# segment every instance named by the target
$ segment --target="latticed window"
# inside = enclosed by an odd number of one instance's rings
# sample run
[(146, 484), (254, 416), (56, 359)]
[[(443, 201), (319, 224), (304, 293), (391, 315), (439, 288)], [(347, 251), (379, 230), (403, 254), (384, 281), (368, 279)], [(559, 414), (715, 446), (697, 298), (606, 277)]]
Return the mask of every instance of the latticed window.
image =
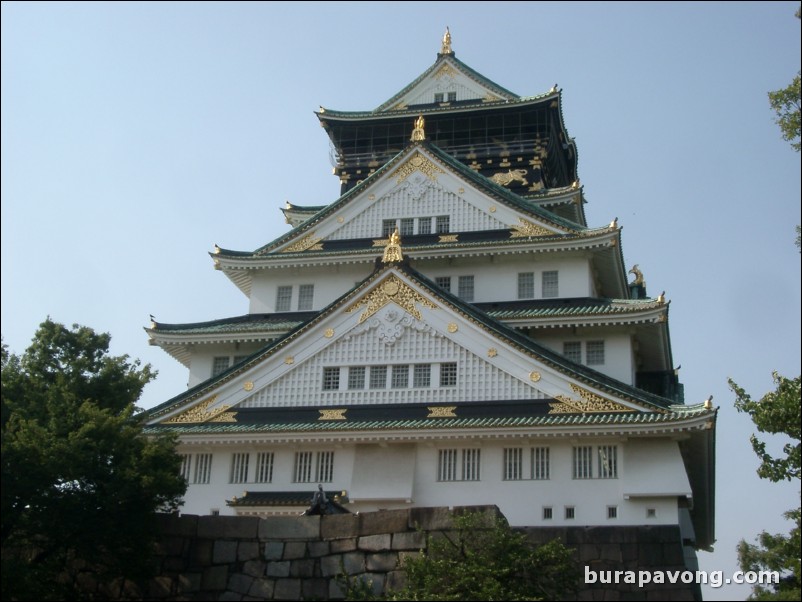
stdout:
[(586, 343), (587, 347), (587, 365), (603, 365), (605, 362), (605, 351), (604, 340), (600, 341), (589, 341)]
[(273, 452), (258, 452), (256, 459), (256, 463), (255, 482), (260, 483), (272, 483), (274, 456)]
[(436, 103), (440, 103), (444, 102), (444, 93), (440, 92), (441, 93), (435, 93), (434, 96), (434, 102)]
[(365, 367), (360, 366), (356, 367), (350, 367), (348, 370), (348, 389), (363, 389), (365, 386), (365, 377), (366, 371)]
[(458, 449), (444, 449), (439, 451), (438, 456), (438, 481), (453, 481), (457, 480), (457, 465)]
[(444, 363), (440, 365), (440, 386), (443, 387), (456, 386), (457, 382), (457, 363)]
[(553, 517), (553, 508), (551, 507), (543, 507), (543, 519), (546, 520), (551, 520)]
[(570, 519), (568, 520), (575, 519), (576, 514), (574, 506), (566, 506), (565, 509), (565, 519)]
[(432, 230), (432, 217), (422, 217), (418, 219), (418, 234), (431, 234)]
[(331, 482), (333, 477), (334, 457), (334, 451), (322, 451), (317, 453), (317, 457), (316, 482)]
[(518, 299), (533, 299), (535, 296), (535, 287), (534, 272), (529, 272), (527, 273), (518, 273)]
[(558, 271), (554, 270), (555, 271), (544, 271), (542, 274), (542, 295), (544, 298), (553, 297), (559, 297), (558, 275)]
[(298, 308), (299, 311), (306, 310), (311, 310), (313, 307), (314, 285), (312, 284), (299, 285)]
[(582, 357), (582, 353), (581, 342), (563, 342), (563, 355), (570, 360), (575, 361), (573, 362), (581, 363)]
[(451, 276), (440, 276), (435, 278), (435, 282), (437, 286), (449, 292), (451, 291)]
[(188, 482), (190, 481), (191, 473), (191, 462), (192, 458), (191, 454), (180, 454), (181, 460), (180, 475)]
[(291, 311), (292, 290), (292, 286), (279, 286), (277, 290), (276, 305), (276, 311), (278, 312)]
[(370, 366), (370, 389), (384, 389), (387, 385), (387, 366), (384, 365)]
[(466, 276), (459, 276), (458, 281), (458, 295), (462, 300), (470, 302), (474, 300), (474, 275), (468, 275)]
[(229, 368), (230, 357), (226, 356), (224, 357), (214, 357), (213, 360), (212, 372), (212, 376), (216, 376), (220, 374)]
[(392, 375), (391, 388), (406, 388), (409, 384), (409, 365), (392, 365)]
[(550, 451), (548, 447), (536, 447), (531, 449), (532, 478), (536, 480), (546, 480), (550, 478)]
[(399, 232), (401, 236), (410, 236), (414, 234), (414, 218), (404, 218), (400, 220), (400, 232)]
[(446, 215), (447, 216), (436, 216), (436, 233), (440, 234), (444, 233), (448, 233), (450, 230), (450, 216)]
[(249, 453), (234, 453), (232, 456), (232, 461), (230, 475), (230, 483), (243, 483), (247, 482), (248, 477), (249, 457)]
[(462, 452), (462, 480), (469, 481), (476, 481), (480, 480), (480, 449), (464, 449)]
[(208, 484), (210, 480), (212, 460), (212, 454), (197, 454), (195, 458), (195, 465), (193, 479), (193, 483), (198, 484)]
[(592, 478), (593, 450), (592, 446), (578, 446), (573, 448), (573, 479), (588, 479)]
[(522, 448), (505, 448), (503, 453), (504, 455), (504, 471), (503, 476), (504, 480), (522, 480), (522, 472), (523, 450)]
[(293, 481), (299, 483), (312, 482), (313, 458), (312, 452), (308, 451), (294, 453), (295, 454), (293, 476)]
[(397, 226), (397, 223), (395, 219), (384, 219), (382, 222), (382, 237), (389, 237), (395, 230)]
[(607, 509), (607, 518), (610, 519), (615, 519), (618, 517), (617, 506), (608, 506)]
[(456, 101), (457, 97), (457, 93), (455, 91), (453, 92), (448, 92), (448, 96), (447, 97), (449, 102), (453, 102)]
[(322, 386), (323, 390), (339, 390), (340, 367), (325, 367), (323, 374), (323, 382)]
[(617, 478), (617, 446), (614, 445), (598, 446), (598, 478)]
[(417, 388), (429, 387), (431, 383), (431, 364), (415, 364), (413, 372), (413, 386)]

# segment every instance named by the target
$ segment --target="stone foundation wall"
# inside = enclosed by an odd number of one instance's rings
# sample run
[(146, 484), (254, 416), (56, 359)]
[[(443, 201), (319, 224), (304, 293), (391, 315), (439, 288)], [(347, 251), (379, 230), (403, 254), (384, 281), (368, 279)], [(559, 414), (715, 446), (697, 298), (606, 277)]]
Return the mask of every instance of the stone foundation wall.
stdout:
[[(360, 514), (286, 517), (161, 516), (162, 535), (158, 549), (159, 575), (149, 583), (146, 592), (126, 587), (120, 592), (100, 592), (104, 597), (165, 600), (335, 600), (344, 598), (340, 577), (344, 574), (369, 584), (377, 596), (404, 585), (404, 573), (398, 568), (406, 556), (419, 554), (426, 544), (426, 533), (446, 532), (453, 528), (453, 511), (446, 508), (412, 508)], [(685, 569), (678, 527), (650, 527), (590, 528), (521, 529), (534, 544), (558, 538), (574, 550), (581, 570), (586, 565), (596, 570)], [(626, 584), (611, 586), (598, 584), (583, 587), (577, 596), (577, 600), (700, 600), (698, 589), (691, 586), (655, 586), (643, 591)], [(501, 515), (495, 506), (469, 508), (493, 518)]]

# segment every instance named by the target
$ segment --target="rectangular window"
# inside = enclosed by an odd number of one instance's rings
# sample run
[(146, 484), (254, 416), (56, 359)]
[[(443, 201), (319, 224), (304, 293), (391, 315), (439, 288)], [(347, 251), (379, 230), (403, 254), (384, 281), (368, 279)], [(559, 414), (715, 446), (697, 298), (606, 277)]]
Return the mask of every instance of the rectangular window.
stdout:
[(593, 449), (591, 446), (579, 446), (573, 448), (573, 479), (588, 479), (592, 478), (592, 471)]
[(213, 360), (212, 372), (212, 376), (216, 376), (220, 374), (229, 368), (230, 359), (226, 356), (227, 357), (214, 357)]
[(657, 516), (657, 512), (656, 508), (647, 508), (646, 511), (646, 518), (656, 518)]
[(566, 519), (570, 520), (575, 518), (575, 507), (571, 506), (565, 506), (565, 519)]
[(537, 447), (531, 449), (531, 459), (532, 473), (531, 478), (537, 480), (548, 480), (550, 477), (550, 451), (548, 447)]
[(457, 382), (457, 363), (444, 363), (440, 365), (440, 387), (447, 387), (456, 386)]
[(298, 306), (298, 311), (313, 310), (313, 305), (314, 285), (312, 284), (299, 285)]
[(293, 482), (300, 483), (312, 482), (312, 467), (313, 457), (312, 452), (296, 452), (295, 455), (293, 475)]
[(534, 276), (534, 272), (528, 272), (526, 273), (518, 273), (518, 299), (532, 299), (535, 297)]
[(570, 360), (581, 364), (582, 356), (581, 342), (563, 342), (563, 355)]
[(446, 215), (447, 216), (436, 216), (436, 227), (435, 229), (437, 234), (442, 234), (450, 232), (450, 216)]
[(272, 483), (274, 456), (273, 452), (259, 452), (257, 455), (256, 465), (255, 482), (260, 483)]
[(435, 282), (437, 286), (445, 290), (446, 291), (451, 292), (451, 276), (440, 276), (435, 278)]
[(431, 383), (431, 364), (414, 364), (413, 379), (413, 387), (419, 388), (430, 387)]
[(432, 230), (432, 217), (422, 217), (418, 219), (418, 234), (431, 234)]
[(587, 365), (603, 365), (605, 362), (605, 357), (604, 340), (600, 341), (588, 341), (586, 350), (587, 356)]
[(188, 482), (190, 482), (191, 472), (191, 462), (192, 458), (191, 454), (180, 454), (181, 460), (180, 475)]
[(387, 366), (382, 365), (380, 366), (370, 366), (370, 389), (384, 389), (387, 385)]
[(542, 274), (542, 298), (558, 297), (558, 271), (554, 270), (555, 271), (544, 271)]
[(279, 286), (277, 290), (276, 305), (276, 311), (279, 312), (291, 311), (292, 290), (292, 286)]
[(480, 449), (464, 449), (462, 452), (462, 480), (467, 481), (480, 481)]
[(234, 453), (232, 457), (232, 461), (230, 473), (230, 483), (246, 483), (248, 478), (249, 453)]
[(400, 220), (400, 232), (399, 232), (401, 236), (410, 236), (414, 234), (414, 218), (405, 218)]
[(334, 451), (324, 451), (322, 452), (317, 452), (317, 460), (316, 481), (321, 483), (324, 482), (331, 482), (333, 475), (333, 467)]
[(397, 221), (394, 219), (384, 219), (382, 222), (382, 237), (389, 237), (395, 230), (397, 226)]
[(436, 103), (440, 103), (444, 102), (444, 93), (440, 92), (442, 93), (435, 93), (434, 96), (434, 102)]
[(614, 445), (598, 446), (598, 478), (617, 478), (617, 446)]
[(447, 95), (448, 101), (448, 102), (452, 102), (456, 101), (457, 93), (455, 92), (448, 92), (448, 97)]
[(523, 448), (504, 448), (504, 467), (503, 480), (522, 480), (522, 468)]
[(457, 480), (457, 449), (446, 449), (438, 451), (438, 481), (453, 481)]
[(543, 515), (542, 515), (544, 520), (551, 520), (553, 517), (553, 508), (551, 507), (543, 507)]
[(365, 367), (359, 366), (361, 367), (350, 367), (348, 370), (348, 389), (365, 389), (365, 375), (366, 371)]
[(322, 386), (323, 390), (339, 390), (340, 367), (325, 367), (323, 374), (323, 382)]
[(212, 454), (196, 454), (195, 461), (195, 465), (193, 483), (200, 484), (208, 484), (210, 481), (212, 458)]
[(392, 365), (392, 373), (391, 388), (406, 388), (409, 384), (409, 365)]
[(472, 274), (467, 276), (459, 276), (458, 281), (458, 296), (463, 300), (469, 302), (473, 302), (474, 298), (474, 277)]
[(607, 518), (610, 519), (617, 519), (617, 506), (607, 506)]

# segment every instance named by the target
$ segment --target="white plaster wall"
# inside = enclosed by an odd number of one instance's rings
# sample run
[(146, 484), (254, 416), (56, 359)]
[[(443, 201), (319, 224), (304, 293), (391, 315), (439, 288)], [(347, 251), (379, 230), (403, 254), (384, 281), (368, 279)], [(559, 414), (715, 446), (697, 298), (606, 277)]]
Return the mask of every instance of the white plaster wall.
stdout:
[(595, 329), (583, 329), (574, 335), (571, 329), (556, 329), (552, 331), (533, 331), (532, 338), (541, 344), (559, 353), (563, 353), (563, 342), (583, 342), (583, 363), (585, 359), (585, 342), (604, 340), (605, 344), (605, 360), (604, 364), (589, 366), (594, 369), (627, 384), (634, 385), (634, 357), (630, 335), (626, 333), (614, 333), (609, 330)]
[(228, 356), (233, 363), (233, 357), (248, 356), (264, 346), (264, 342), (249, 342), (247, 343), (228, 343), (196, 345), (193, 350), (190, 362), (188, 387), (192, 387), (212, 377), (213, 362), (215, 357)]

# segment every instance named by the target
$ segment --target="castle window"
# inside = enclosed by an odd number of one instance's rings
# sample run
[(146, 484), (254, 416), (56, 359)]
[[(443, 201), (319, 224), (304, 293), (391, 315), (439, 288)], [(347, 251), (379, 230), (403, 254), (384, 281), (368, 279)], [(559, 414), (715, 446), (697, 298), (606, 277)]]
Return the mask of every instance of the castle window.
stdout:
[(365, 367), (350, 367), (348, 370), (348, 389), (364, 389), (365, 385), (365, 374), (366, 370)]
[(406, 388), (409, 384), (409, 365), (393, 365), (392, 369), (391, 388)]
[(565, 506), (565, 519), (571, 520), (575, 518), (575, 507), (573, 506)]
[(212, 458), (212, 454), (196, 454), (195, 461), (195, 466), (193, 478), (193, 483), (198, 484), (208, 484), (210, 481)]
[(553, 517), (553, 508), (549, 506), (544, 506), (543, 509), (543, 520), (551, 520)]
[(279, 286), (277, 290), (276, 305), (276, 311), (279, 312), (290, 311), (291, 307), (292, 291), (292, 286)]
[(322, 451), (317, 453), (316, 480), (318, 482), (331, 482), (333, 477), (333, 469), (334, 451)]
[(400, 220), (400, 232), (399, 232), (401, 236), (410, 236), (414, 234), (414, 218), (404, 218)]
[(313, 459), (312, 452), (304, 451), (306, 452), (296, 452), (295, 454), (293, 476), (293, 482), (299, 483), (312, 482), (312, 465)]
[(579, 446), (573, 448), (573, 479), (588, 479), (592, 478), (592, 471), (593, 449), (591, 446)]
[(444, 363), (440, 365), (440, 387), (447, 387), (456, 386), (457, 382), (457, 363)]
[(436, 103), (440, 103), (444, 102), (444, 93), (435, 93), (434, 96), (434, 102)]
[(397, 226), (397, 220), (393, 219), (384, 219), (382, 222), (382, 237), (389, 237), (395, 230)]
[(617, 507), (618, 506), (607, 506), (607, 518), (610, 519), (616, 519), (618, 518)]
[(588, 341), (586, 344), (587, 365), (603, 365), (605, 362), (605, 351), (604, 340), (600, 341)]
[(463, 301), (472, 302), (474, 299), (474, 278), (473, 274), (468, 276), (459, 276), (458, 281), (458, 295)]
[(476, 481), (480, 480), (480, 454), (481, 450), (473, 448), (474, 449), (466, 449), (462, 450), (462, 480), (467, 481)]
[(558, 297), (558, 271), (554, 270), (555, 271), (544, 271), (542, 274), (542, 298)]
[(435, 278), (435, 282), (437, 286), (449, 292), (451, 291), (451, 276), (439, 276)]
[(436, 233), (441, 234), (450, 232), (450, 216), (447, 215), (443, 216), (436, 216)]
[[(439, 450), (438, 455), (438, 481), (476, 481), (480, 480), (480, 449), (472, 448), (460, 450), (454, 449), (447, 449)], [(458, 466), (458, 459), (461, 455), (461, 464)]]
[(191, 454), (180, 454), (181, 460), (180, 475), (188, 482), (190, 481), (191, 471), (191, 462), (192, 458)]
[(418, 219), (418, 234), (431, 234), (432, 228), (432, 217), (422, 217)]
[(522, 480), (522, 474), (523, 448), (504, 448), (504, 465), (503, 480)]
[(447, 95), (448, 101), (448, 102), (452, 102), (456, 101), (457, 97), (457, 93), (455, 92), (448, 92), (448, 97)]
[(323, 374), (323, 382), (322, 386), (323, 390), (339, 390), (340, 367), (325, 367)]
[(563, 355), (568, 359), (577, 363), (581, 363), (582, 355), (581, 342), (563, 342)]
[(415, 364), (413, 372), (413, 387), (420, 388), (429, 387), (431, 383), (431, 364)]
[(234, 453), (232, 457), (232, 461), (230, 473), (230, 483), (243, 483), (247, 482), (248, 477), (249, 457), (249, 453)]
[(213, 357), (212, 376), (216, 376), (220, 374), (229, 368), (230, 360), (228, 356), (223, 357)]
[(532, 299), (535, 297), (534, 274), (532, 271), (527, 273), (518, 273), (518, 299)]
[(384, 389), (387, 385), (387, 366), (382, 365), (380, 366), (370, 366), (370, 389)]
[(311, 310), (313, 307), (314, 284), (299, 285), (298, 310), (300, 311), (307, 310)]
[(598, 446), (598, 478), (617, 478), (617, 446), (614, 445)]
[(438, 481), (453, 481), (457, 480), (457, 449), (446, 449), (438, 451)]
[(531, 449), (532, 479), (539, 480), (548, 480), (550, 477), (550, 451), (548, 447), (537, 447)]
[(646, 518), (656, 518), (657, 516), (657, 512), (656, 508), (647, 508), (646, 511)]
[(256, 467), (255, 482), (260, 483), (268, 483), (272, 482), (274, 456), (273, 452), (259, 452), (257, 455)]

